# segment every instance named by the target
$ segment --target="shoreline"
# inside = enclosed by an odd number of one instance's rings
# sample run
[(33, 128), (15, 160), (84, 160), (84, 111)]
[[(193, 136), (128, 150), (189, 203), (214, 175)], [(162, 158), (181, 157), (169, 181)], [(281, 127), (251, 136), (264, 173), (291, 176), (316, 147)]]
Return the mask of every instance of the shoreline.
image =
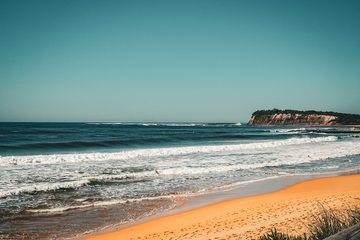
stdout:
[(291, 125), (292, 124), (286, 125), (279, 125), (263, 124), (241, 124), (244, 126), (262, 126), (277, 127), (275, 126), (282, 127), (360, 127), (360, 125), (297, 125), (299, 124)]
[[(263, 208), (264, 204), (269, 205), (268, 198), (279, 198), (279, 195), (284, 195), (290, 189), (322, 180), (324, 185), (316, 190), (322, 193), (324, 186), (333, 185), (333, 179), (345, 177), (349, 178), (358, 179), (352, 181), (359, 182), (359, 185), (346, 184), (347, 188), (352, 187), (352, 193), (347, 198), (351, 199), (353, 194), (360, 198), (360, 170), (353, 171), (310, 175), (284, 176), (265, 180), (210, 193), (192, 197), (182, 206), (172, 210), (164, 212), (132, 222), (108, 228), (103, 230), (80, 236), (69, 238), (74, 240), (85, 239), (91, 240), (102, 239), (120, 239), (153, 239), (160, 239), (160, 237), (152, 234), (157, 233), (164, 239), (182, 236), (181, 240), (191, 236), (209, 239), (217, 237), (232, 239), (248, 239), (255, 231), (259, 236), (264, 234), (274, 226), (281, 229), (281, 225), (285, 223), (277, 222), (280, 218), (273, 219), (268, 212), (269, 208)], [(237, 223), (219, 229), (215, 227), (198, 229), (192, 232), (187, 232), (185, 228), (191, 230), (193, 225), (200, 224), (201, 226), (210, 225), (209, 221), (213, 223), (215, 218), (223, 218), (222, 222), (234, 222), (232, 217), (224, 217), (224, 208), (229, 212), (239, 216)], [(308, 196), (306, 207), (296, 215), (294, 211), (285, 219), (295, 218), (305, 214), (309, 209), (316, 211), (315, 205), (321, 198), (314, 198), (314, 191), (310, 194), (302, 187), (299, 193)], [(334, 196), (328, 199), (323, 198), (322, 201), (338, 205), (339, 192), (344, 192), (339, 188), (335, 191), (329, 191), (324, 195), (329, 194)], [(256, 215), (268, 215), (268, 220), (260, 225), (250, 221), (249, 218), (256, 219)], [(276, 202), (280, 205), (291, 205), (288, 198)], [(254, 214), (254, 208), (263, 209), (261, 214)], [(242, 205), (242, 212), (231, 210), (239, 208)], [(289, 198), (300, 198), (298, 193)], [(244, 215), (248, 218), (243, 218), (241, 222), (238, 221)], [(207, 230), (206, 234), (200, 230)], [(208, 229), (217, 229), (214, 232)], [(340, 183), (335, 180), (335, 185)], [(254, 205), (254, 201), (260, 204)], [(305, 204), (296, 203), (299, 206)], [(181, 221), (181, 229), (178, 228)], [(219, 221), (214, 222), (221, 225)], [(299, 230), (296, 235), (300, 235)], [(245, 238), (240, 238), (243, 236), (248, 236)], [(309, 203), (312, 207), (308, 207)]]

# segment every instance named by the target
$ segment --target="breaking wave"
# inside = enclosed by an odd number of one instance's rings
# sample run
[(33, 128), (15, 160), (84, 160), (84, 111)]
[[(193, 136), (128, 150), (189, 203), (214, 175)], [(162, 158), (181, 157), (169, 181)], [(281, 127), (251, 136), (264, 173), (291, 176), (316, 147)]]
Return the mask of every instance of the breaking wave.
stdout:
[(13, 165), (42, 164), (51, 164), (75, 162), (107, 161), (110, 160), (130, 160), (135, 158), (177, 155), (196, 153), (203, 153), (249, 149), (268, 148), (281, 146), (303, 144), (317, 142), (321, 142), (336, 141), (338, 138), (334, 136), (327, 136), (329, 137), (306, 138), (291, 138), (286, 140), (270, 141), (255, 143), (232, 145), (201, 146), (181, 147), (159, 148), (155, 148), (132, 150), (110, 153), (101, 153), (65, 154), (43, 155), (19, 156), (10, 156), (0, 157), (0, 166)]
[(305, 144), (314, 142), (335, 141), (339, 138), (332, 136), (327, 137), (309, 138), (293, 138), (285, 140), (261, 142), (262, 143), (254, 143), (234, 145), (201, 146), (182, 147), (160, 148), (156, 148), (133, 150), (124, 151), (112, 153), (103, 153), (65, 154), (43, 155), (19, 156), (12, 156), (0, 157), (0, 166), (11, 165), (40, 164), (51, 164), (73, 162), (105, 161), (110, 160), (129, 160), (134, 158), (159, 156), (180, 155), (201, 152), (201, 153), (247, 149), (267, 148), (288, 145)]

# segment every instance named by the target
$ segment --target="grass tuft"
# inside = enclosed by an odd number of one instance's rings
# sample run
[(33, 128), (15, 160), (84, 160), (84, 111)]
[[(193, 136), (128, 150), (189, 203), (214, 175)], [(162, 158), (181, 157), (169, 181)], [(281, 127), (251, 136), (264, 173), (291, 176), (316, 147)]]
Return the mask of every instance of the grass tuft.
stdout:
[(279, 233), (277, 231), (275, 227), (273, 231), (272, 229), (270, 234), (267, 234), (261, 237), (260, 240), (308, 240), (308, 239), (305, 233), (304, 236), (305, 237), (297, 236), (291, 236), (287, 234)]
[(318, 207), (320, 212), (316, 214), (311, 213), (310, 220), (308, 224), (304, 224), (307, 228), (309, 232), (309, 237), (305, 233), (303, 237), (299, 236), (291, 236), (287, 234), (279, 233), (277, 232), (276, 228), (269, 233), (263, 236), (258, 240), (322, 240), (333, 235), (354, 225), (360, 222), (360, 210), (359, 206), (355, 205), (351, 207), (348, 206), (346, 209), (335, 210), (327, 209), (323, 205), (319, 203)]

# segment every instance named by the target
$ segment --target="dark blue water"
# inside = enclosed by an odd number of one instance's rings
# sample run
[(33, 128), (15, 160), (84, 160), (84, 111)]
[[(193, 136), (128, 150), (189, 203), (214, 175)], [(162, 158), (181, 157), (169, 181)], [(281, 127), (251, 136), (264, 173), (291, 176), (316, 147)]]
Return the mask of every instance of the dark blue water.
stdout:
[(282, 139), (291, 138), (293, 134), (274, 134), (268, 130), (254, 127), (247, 128), (238, 124), (220, 123), (194, 123), (190, 124), (182, 123), (125, 123), (121, 124), (115, 123), (108, 123), (104, 124), (100, 123), (0, 123), (0, 156), (55, 154), (89, 152), (95, 151), (106, 152), (143, 148), (183, 146), (203, 145), (212, 144), (222, 144), (226, 141), (261, 139)]
[(204, 144), (216, 139), (220, 140), (255, 137), (255, 132), (250, 131), (248, 136), (244, 135), (243, 129), (238, 129), (240, 126), (233, 124), (170, 124), (148, 123), (101, 124), (93, 123), (0, 123), (0, 153), (2, 156), (9, 155), (26, 155), (47, 154), (98, 151), (114, 151), (130, 149), (156, 147), (183, 146), (191, 146), (194, 144)]

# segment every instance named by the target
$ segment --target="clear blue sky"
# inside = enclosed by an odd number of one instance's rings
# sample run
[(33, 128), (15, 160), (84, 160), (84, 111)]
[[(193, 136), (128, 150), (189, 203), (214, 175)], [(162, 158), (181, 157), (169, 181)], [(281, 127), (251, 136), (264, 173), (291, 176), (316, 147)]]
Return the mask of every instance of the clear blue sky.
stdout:
[(247, 122), (254, 111), (261, 109), (289, 109), (334, 111), (360, 114), (360, 1), (319, 0), (315, 1), (255, 0), (218, 1), (204, 0), (128, 1), (56, 0), (0, 0), (0, 121), (97, 121), (136, 122), (150, 121), (181, 122)]

